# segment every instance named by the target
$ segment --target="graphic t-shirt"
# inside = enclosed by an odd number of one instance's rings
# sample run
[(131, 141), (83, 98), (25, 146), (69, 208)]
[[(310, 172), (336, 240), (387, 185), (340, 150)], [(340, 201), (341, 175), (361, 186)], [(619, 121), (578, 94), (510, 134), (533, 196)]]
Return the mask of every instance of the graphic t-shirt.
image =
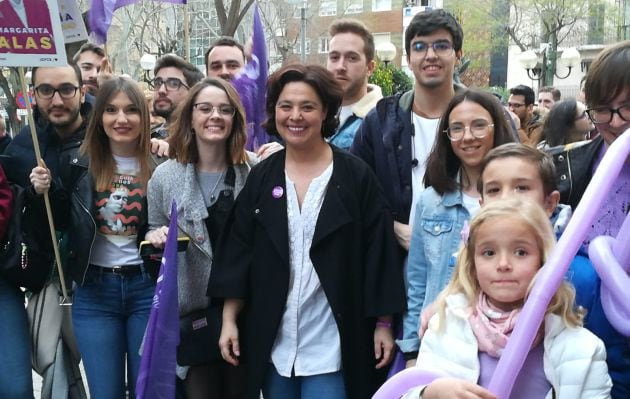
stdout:
[(112, 267), (118, 265), (132, 265), (142, 263), (136, 244), (137, 236), (141, 221), (144, 201), (146, 194), (138, 176), (139, 165), (135, 157), (122, 157), (114, 156), (117, 167), (111, 183), (105, 191), (95, 191), (94, 196), (95, 208), (96, 235), (89, 263), (104, 267)]

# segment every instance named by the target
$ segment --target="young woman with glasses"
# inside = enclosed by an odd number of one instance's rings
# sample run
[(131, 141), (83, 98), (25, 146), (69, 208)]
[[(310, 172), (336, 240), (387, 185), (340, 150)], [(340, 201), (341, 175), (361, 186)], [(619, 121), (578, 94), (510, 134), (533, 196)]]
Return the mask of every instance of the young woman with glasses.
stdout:
[[(180, 253), (178, 268), (179, 301), (180, 315), (185, 319), (213, 318), (206, 323), (219, 328), (212, 330), (216, 334), (200, 347), (191, 348), (185, 334), (181, 335), (178, 357), (178, 376), (183, 379), (188, 398), (214, 398), (229, 399), (241, 397), (244, 386), (240, 376), (240, 369), (230, 365), (221, 358), (218, 348), (222, 306), (214, 305), (209, 308), (209, 301), (205, 294), (219, 235), (224, 228), (228, 212), (243, 187), (250, 169), (257, 161), (254, 155), (245, 151), (246, 127), (244, 111), (235, 89), (223, 79), (207, 78), (192, 87), (184, 99), (169, 128), (170, 160), (158, 167), (149, 183), (149, 219), (151, 231), (145, 236), (155, 247), (163, 247), (168, 232), (169, 216), (172, 199), (177, 201), (179, 235), (188, 237), (190, 241), (185, 253)], [(192, 349), (200, 354), (195, 361), (185, 354)]]
[[(409, 340), (416, 348), (420, 345), (418, 334), (420, 312), (433, 302), (450, 278), (454, 264), (454, 256), (460, 244), (460, 234), (465, 223), (478, 211), (480, 196), (477, 187), (480, 171), (480, 163), (489, 150), (504, 143), (513, 142), (514, 138), (501, 105), (491, 94), (473, 90), (468, 90), (457, 93), (448, 106), (439, 123), (435, 144), (428, 158), (424, 182), (426, 188), (421, 194), (414, 214), (407, 270), (408, 287), (407, 296), (407, 311), (403, 320), (403, 340)], [(414, 364), (416, 360), (409, 360), (408, 365)]]
[(546, 116), (545, 121), (542, 127), (542, 137), (543, 141), (538, 144), (538, 148), (544, 149), (585, 140), (594, 127), (585, 110), (586, 106), (582, 103), (572, 98), (556, 103)]

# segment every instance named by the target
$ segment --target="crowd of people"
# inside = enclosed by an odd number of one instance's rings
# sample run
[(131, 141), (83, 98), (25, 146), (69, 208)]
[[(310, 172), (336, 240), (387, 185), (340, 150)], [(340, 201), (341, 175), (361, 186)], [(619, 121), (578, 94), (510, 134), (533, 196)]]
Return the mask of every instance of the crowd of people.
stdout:
[[(36, 159), (29, 126), (13, 138), (0, 157), (0, 238), (14, 212), (26, 212), (46, 239), (42, 244), (52, 253), (52, 240), (45, 216), (43, 193), (48, 195), (62, 246), (67, 281), (72, 290), (72, 325), (92, 399), (133, 398), (159, 267), (153, 256), (141, 256), (140, 241), (148, 241), (156, 254), (166, 243), (172, 199), (177, 202), (177, 234), (189, 242), (178, 254), (180, 338), (175, 372), (178, 398), (369, 399), (384, 382), (396, 355), (407, 365), (437, 372), (445, 376), (410, 389), (403, 398), (495, 398), (487, 388), (533, 284), (609, 147), (630, 125), (630, 42), (622, 42), (601, 51), (584, 80), (584, 103), (548, 86), (535, 91), (522, 85), (511, 88), (505, 103), (488, 93), (454, 83), (454, 71), (462, 56), (463, 32), (457, 20), (445, 10), (426, 10), (414, 16), (404, 34), (407, 61), (414, 78), (413, 90), (383, 98), (380, 88), (367, 82), (375, 66), (374, 37), (361, 22), (344, 18), (331, 24), (327, 66), (288, 64), (268, 76), (264, 128), (273, 140), (252, 152), (246, 151), (248, 120), (239, 94), (232, 84), (248, 61), (248, 50), (232, 38), (221, 38), (206, 51), (206, 74), (175, 54), (158, 58), (148, 92), (130, 78), (112, 75), (103, 49), (88, 42), (66, 67), (33, 67), (34, 118), (42, 159)], [(630, 165), (627, 161), (576, 254), (565, 254), (573, 259), (565, 280), (552, 298), (513, 389), (512, 398), (630, 398), (630, 341), (608, 321), (600, 299), (600, 281), (587, 254), (588, 244), (599, 235), (616, 236), (630, 208)], [(29, 334), (24, 291), (0, 275), (0, 398), (33, 398)], [(28, 189), (25, 209), (13, 209), (11, 183)], [(184, 326), (207, 330), (201, 341)]]

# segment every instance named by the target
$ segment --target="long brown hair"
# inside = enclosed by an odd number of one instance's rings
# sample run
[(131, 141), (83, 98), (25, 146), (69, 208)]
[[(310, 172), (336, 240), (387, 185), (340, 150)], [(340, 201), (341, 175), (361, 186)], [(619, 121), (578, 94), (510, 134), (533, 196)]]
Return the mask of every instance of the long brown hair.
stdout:
[(149, 110), (144, 95), (134, 80), (122, 77), (112, 77), (104, 82), (99, 88), (93, 110), (87, 128), (85, 139), (80, 148), (80, 154), (88, 156), (90, 161), (89, 172), (94, 182), (95, 188), (100, 191), (105, 189), (110, 185), (116, 170), (116, 165), (110, 145), (109, 139), (104, 130), (102, 117), (106, 107), (114, 96), (120, 92), (124, 93), (139, 111), (140, 115), (140, 133), (135, 154), (140, 166), (140, 180), (145, 187), (153, 170), (150, 152), (150, 127)]
[(175, 112), (175, 118), (169, 129), (169, 157), (182, 164), (195, 163), (199, 160), (199, 153), (192, 127), (192, 116), (194, 105), (200, 92), (204, 89), (211, 86), (217, 87), (226, 93), (230, 105), (234, 107), (236, 111), (233, 118), (232, 129), (226, 143), (226, 161), (230, 164), (241, 164), (247, 161), (247, 155), (245, 148), (247, 138), (245, 113), (237, 92), (230, 83), (222, 79), (212, 78), (205, 78), (192, 87), (183, 101)]

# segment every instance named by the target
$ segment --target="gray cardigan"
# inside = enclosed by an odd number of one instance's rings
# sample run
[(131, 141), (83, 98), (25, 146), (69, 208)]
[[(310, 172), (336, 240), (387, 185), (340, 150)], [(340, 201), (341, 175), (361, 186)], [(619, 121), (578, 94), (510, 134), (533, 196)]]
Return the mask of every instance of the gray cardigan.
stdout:
[[(209, 235), (204, 221), (208, 216), (202, 193), (196, 177), (195, 164), (182, 164), (172, 159), (158, 166), (155, 170), (148, 184), (148, 213), (150, 230), (169, 225), (171, 203), (173, 199), (177, 201), (179, 236), (188, 236), (191, 240), (186, 251), (178, 255), (178, 277), (179, 307), (181, 315), (207, 307), (208, 301), (206, 294), (213, 256)], [(246, 163), (234, 166), (235, 174), (235, 198), (241, 190), (252, 166), (258, 162), (257, 156), (248, 152), (248, 159)]]

